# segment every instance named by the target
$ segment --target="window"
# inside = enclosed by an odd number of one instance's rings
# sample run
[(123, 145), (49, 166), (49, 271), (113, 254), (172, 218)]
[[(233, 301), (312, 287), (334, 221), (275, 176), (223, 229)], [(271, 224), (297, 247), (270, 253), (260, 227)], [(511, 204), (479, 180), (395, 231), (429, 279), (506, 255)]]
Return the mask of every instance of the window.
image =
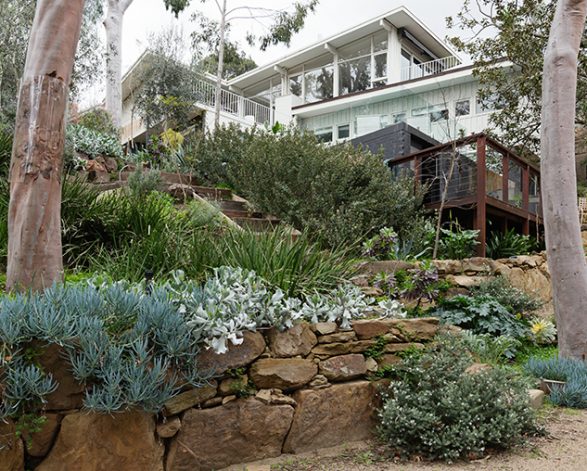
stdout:
[(448, 109), (441, 105), (430, 106), (429, 110), (430, 122), (433, 123), (448, 120), (449, 116)]
[(299, 74), (298, 75), (289, 77), (289, 86), (291, 94), (300, 97), (302, 96), (302, 76), (303, 75)]
[(504, 103), (500, 99), (496, 93), (493, 93), (486, 97), (487, 98), (482, 98), (478, 97), (476, 104), (476, 113), (480, 114), (481, 113), (485, 113), (504, 108)]
[(469, 115), (470, 113), (470, 101), (471, 100), (468, 99), (464, 100), (460, 100), (455, 103), (455, 115), (456, 117)]
[(381, 129), (390, 125), (389, 116), (387, 115), (365, 115), (361, 116), (357, 116), (355, 123), (355, 131), (358, 136), (366, 134)]
[(382, 53), (384, 54), (379, 54), (374, 56), (374, 64), (375, 68), (374, 75), (375, 79), (387, 78), (387, 53)]
[(319, 142), (332, 142), (333, 138), (333, 131), (332, 127), (322, 127), (324, 128), (319, 128), (314, 131), (317, 138)]
[(333, 77), (334, 71), (333, 66), (330, 64), (321, 68), (309, 71), (304, 74), (305, 78), (305, 102), (313, 102), (334, 97), (333, 96)]
[(392, 115), (392, 120), (393, 124), (396, 124), (402, 122), (406, 122), (407, 120), (407, 116), (405, 112), (400, 112), (402, 113), (396, 113)]
[(339, 125), (337, 129), (338, 135), (337, 134), (338, 139), (342, 139), (349, 138), (350, 136), (350, 127), (349, 123), (344, 125)]

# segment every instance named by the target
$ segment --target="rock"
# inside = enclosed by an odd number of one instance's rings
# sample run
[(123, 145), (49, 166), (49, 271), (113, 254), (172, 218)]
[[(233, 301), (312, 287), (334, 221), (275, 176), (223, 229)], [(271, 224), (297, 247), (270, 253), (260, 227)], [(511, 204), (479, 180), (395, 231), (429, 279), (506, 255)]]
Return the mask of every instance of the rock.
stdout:
[(462, 262), (457, 260), (435, 260), (431, 263), (437, 268), (439, 274), (453, 275), (462, 273), (463, 271), (462, 266)]
[(312, 349), (312, 353), (316, 356), (324, 358), (352, 353), (364, 353), (369, 348), (376, 344), (376, 340), (362, 340), (364, 341), (359, 341), (343, 343), (320, 344)]
[(463, 260), (462, 263), (462, 272), (476, 273), (491, 274), (494, 272), (494, 265), (491, 259), (476, 257), (471, 258)]
[(156, 430), (159, 437), (164, 438), (171, 438), (177, 434), (181, 427), (181, 422), (179, 417), (172, 417), (163, 422), (158, 424)]
[(174, 198), (177, 202), (183, 202), (194, 199), (196, 193), (194, 189), (190, 185), (179, 183), (175, 183), (170, 185), (166, 188), (165, 192)]
[(199, 353), (197, 357), (197, 366), (200, 371), (207, 371), (219, 376), (226, 372), (227, 370), (246, 366), (252, 362), (264, 352), (266, 345), (262, 334), (258, 332), (245, 331), (243, 335), (243, 343), (239, 345), (233, 345), (229, 343), (228, 350), (225, 354), (217, 354), (211, 349), (205, 350)]
[(384, 291), (382, 289), (375, 287), (367, 286), (369, 287), (361, 287), (360, 289), (363, 294), (364, 295), (368, 297), (373, 297), (375, 298), (380, 297), (384, 295)]
[(187, 411), (182, 420), (182, 427), (170, 452), (167, 471), (203, 471), (216, 470), (230, 465), (280, 456), (282, 445), (291, 425), (294, 409), (288, 405), (267, 405), (253, 398), (234, 401), (222, 407), (200, 410), (194, 409)]
[(116, 172), (118, 169), (118, 163), (116, 159), (112, 157), (104, 156), (104, 163), (107, 171), (110, 172)]
[(259, 400), (265, 404), (272, 405), (290, 405), (295, 407), (296, 403), (291, 397), (285, 395), (277, 389), (264, 389), (257, 392), (255, 396), (256, 399)]
[(367, 367), (363, 355), (359, 354), (351, 354), (341, 356), (333, 357), (319, 363), (319, 372), (331, 381), (346, 381), (359, 378), (367, 373)]
[(255, 398), (259, 400), (265, 404), (269, 404), (271, 403), (271, 399), (272, 393), (271, 389), (261, 389), (255, 394)]
[(82, 407), (85, 387), (76, 380), (71, 372), (71, 367), (66, 359), (67, 355), (63, 347), (56, 344), (45, 344), (36, 341), (31, 344), (31, 350), (39, 352), (38, 358), (38, 362), (41, 368), (45, 373), (50, 374), (58, 385), (57, 389), (46, 398), (47, 402), (45, 410), (50, 411), (57, 410), (78, 409)]
[(257, 360), (250, 368), (250, 376), (255, 385), (259, 388), (269, 389), (274, 388), (285, 390), (295, 389), (301, 387), (311, 381), (317, 372), (317, 366), (311, 360), (297, 359), (270, 359)]
[(144, 412), (133, 411), (110, 415), (84, 412), (80, 412), (68, 415), (63, 418), (56, 442), (48, 456), (36, 469), (36, 471), (72, 471), (89, 470), (102, 471), (113, 470), (136, 471), (163, 471), (164, 446), (156, 437), (155, 431), (156, 427), (153, 416)]
[(25, 442), (28, 454), (35, 457), (45, 457), (50, 450), (55, 440), (62, 417), (60, 414), (50, 413), (44, 413), (45, 421), (41, 427), (40, 431), (31, 434), (25, 433), (23, 435), (24, 442)]
[(537, 410), (541, 408), (543, 404), (545, 396), (545, 392), (539, 389), (531, 389), (528, 391), (529, 397), (530, 405), (533, 409)]
[(218, 388), (218, 394), (223, 396), (235, 394), (248, 385), (248, 375), (243, 375), (242, 377), (234, 378), (229, 378), (222, 380)]
[(368, 287), (369, 285), (369, 277), (365, 275), (359, 275), (350, 279), (350, 282), (354, 285), (358, 287)]
[(377, 361), (378, 367), (383, 367), (395, 365), (401, 362), (401, 358), (399, 356), (392, 354), (384, 354), (379, 357), (378, 357), (376, 361)]
[(16, 429), (14, 424), (11, 419), (0, 420), (0, 470), (5, 471), (24, 471), (24, 446), (22, 440), (16, 436)]
[(378, 366), (377, 361), (372, 358), (367, 358), (365, 361), (365, 366), (366, 364), (367, 371), (372, 373), (377, 371), (378, 370)]
[(331, 386), (331, 385), (326, 377), (320, 374), (319, 374), (314, 377), (314, 378), (308, 385), (310, 388), (319, 389)]
[(110, 176), (107, 170), (105, 165), (101, 163), (96, 160), (87, 160), (85, 170), (87, 173), (87, 179), (89, 182), (100, 183), (106, 183), (110, 182)]
[(408, 262), (397, 260), (392, 261), (373, 261), (365, 263), (361, 268), (361, 273), (368, 275), (375, 275), (383, 272), (388, 274), (392, 274), (399, 270), (406, 270), (414, 268), (416, 266), (413, 264)]
[(184, 392), (172, 398), (165, 403), (164, 414), (168, 416), (178, 414), (203, 402), (216, 396), (217, 392), (217, 383), (213, 379), (210, 384), (206, 384), (201, 387), (192, 389)]
[(235, 395), (231, 395), (229, 396), (225, 396), (222, 400), (222, 405), (224, 405), (230, 402), (237, 400), (237, 396)]
[(482, 363), (473, 363), (473, 364), (466, 368), (464, 372), (467, 374), (473, 375), (478, 374), (482, 372), (488, 371), (492, 369), (490, 365)]
[(318, 342), (315, 334), (314, 334), (307, 323), (299, 323), (293, 327), (282, 332), (280, 332), (275, 328), (270, 329), (268, 333), (269, 346), (274, 356), (284, 358), (293, 357), (299, 355), (305, 356), (310, 353), (311, 349)]
[(215, 407), (221, 405), (223, 400), (223, 397), (219, 396), (217, 396), (202, 403), (200, 407), (205, 408)]
[(392, 319), (368, 319), (366, 320), (356, 320), (352, 322), (352, 327), (357, 336), (361, 340), (367, 340), (382, 336), (390, 332), (393, 325)]
[(346, 332), (340, 332), (327, 335), (319, 336), (318, 339), (318, 343), (330, 343), (347, 342), (357, 340), (357, 337), (354, 331), (348, 331)]
[(400, 319), (391, 319), (394, 328), (399, 332), (399, 337), (403, 338), (403, 340), (411, 342), (418, 341), (424, 341), (433, 340), (439, 329), (439, 319), (430, 317), (428, 318)]
[(420, 343), (389, 343), (385, 345), (384, 350), (387, 353), (394, 353), (403, 352), (407, 350), (421, 349), (424, 348), (424, 345)]
[(455, 286), (468, 289), (479, 286), (481, 284), (491, 279), (490, 277), (486, 276), (476, 276), (458, 275), (456, 276), (452, 275), (446, 276), (446, 280)]
[(283, 447), (284, 453), (299, 453), (339, 445), (344, 443), (368, 439), (372, 437), (376, 429), (375, 386), (367, 381), (360, 381), (333, 385), (328, 389), (312, 390), (299, 390), (294, 393), (293, 397), (297, 403), (291, 429)]
[(330, 334), (336, 332), (336, 331), (338, 327), (336, 323), (332, 322), (318, 322), (320, 323), (311, 324), (311, 327), (316, 334), (321, 335), (325, 335)]

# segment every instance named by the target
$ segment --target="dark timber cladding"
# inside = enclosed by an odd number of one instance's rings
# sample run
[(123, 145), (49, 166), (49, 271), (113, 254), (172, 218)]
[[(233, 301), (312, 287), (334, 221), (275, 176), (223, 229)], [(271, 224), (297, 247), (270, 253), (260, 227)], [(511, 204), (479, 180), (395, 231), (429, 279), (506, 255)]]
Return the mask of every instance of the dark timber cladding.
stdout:
[(360, 145), (375, 154), (383, 149), (383, 159), (387, 161), (395, 159), (401, 156), (406, 156), (415, 152), (438, 145), (440, 142), (404, 122), (401, 122), (396, 124), (362, 136), (352, 139), (351, 143), (356, 147)]
[(429, 209), (439, 209), (443, 195), (446, 195), (442, 217), (446, 221), (456, 218), (462, 227), (479, 230), (479, 255), (485, 256), (487, 239), (493, 234), (512, 230), (527, 235), (541, 236), (543, 232), (540, 199), (540, 172), (537, 165), (517, 155), (511, 150), (485, 134), (476, 134), (455, 141), (436, 145), (406, 156), (397, 155), (389, 160), (388, 164), (394, 175), (412, 175), (416, 184), (426, 188), (424, 203)]

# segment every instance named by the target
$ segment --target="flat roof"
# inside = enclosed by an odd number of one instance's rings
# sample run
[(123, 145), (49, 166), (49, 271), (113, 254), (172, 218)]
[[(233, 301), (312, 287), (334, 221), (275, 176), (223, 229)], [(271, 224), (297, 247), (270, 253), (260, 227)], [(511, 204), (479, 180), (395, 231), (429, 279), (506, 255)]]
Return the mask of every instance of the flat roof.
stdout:
[(275, 66), (287, 69), (291, 69), (327, 53), (326, 44), (335, 48), (339, 48), (352, 42), (374, 33), (383, 29), (381, 23), (387, 21), (397, 28), (404, 28), (428, 49), (440, 58), (450, 56), (459, 57), (456, 53), (411, 12), (404, 5), (358, 25), (345, 31), (320, 41), (263, 66), (258, 67), (229, 81), (229, 85), (244, 90), (264, 81), (268, 80), (277, 75)]

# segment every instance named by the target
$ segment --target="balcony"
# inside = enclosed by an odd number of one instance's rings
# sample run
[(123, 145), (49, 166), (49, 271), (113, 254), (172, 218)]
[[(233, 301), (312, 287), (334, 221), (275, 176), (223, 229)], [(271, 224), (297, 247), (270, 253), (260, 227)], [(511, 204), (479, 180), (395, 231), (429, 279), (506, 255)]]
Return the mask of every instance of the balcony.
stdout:
[(411, 65), (413, 66), (401, 68), (401, 81), (405, 81), (425, 77), (439, 74), (447, 70), (458, 66), (460, 62), (455, 56), (450, 56), (444, 58), (422, 63)]

